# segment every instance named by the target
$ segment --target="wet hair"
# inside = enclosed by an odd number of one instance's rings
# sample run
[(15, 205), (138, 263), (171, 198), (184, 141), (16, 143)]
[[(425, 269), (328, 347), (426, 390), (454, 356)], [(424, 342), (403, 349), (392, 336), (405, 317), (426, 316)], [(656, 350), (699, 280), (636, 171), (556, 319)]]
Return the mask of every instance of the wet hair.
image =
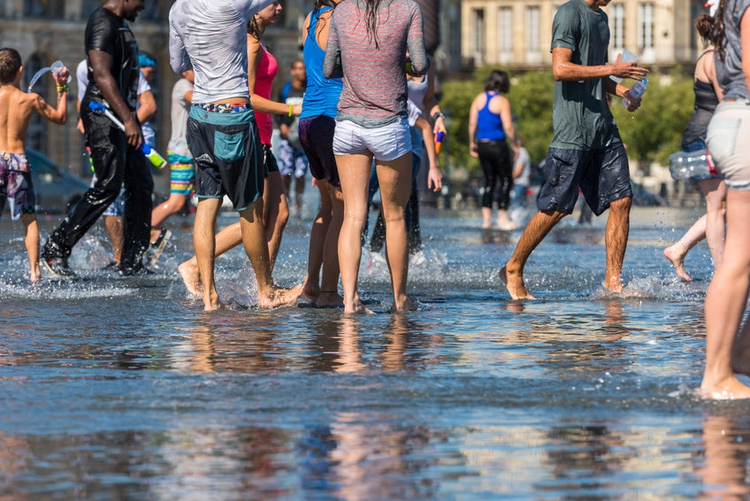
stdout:
[(720, 59), (723, 61), (725, 56), (724, 42), (725, 34), (725, 29), (723, 16), (726, 6), (727, 0), (721, 0), (716, 13), (713, 19), (712, 41), (716, 48), (716, 51)]
[(261, 31), (255, 18), (253, 15), (247, 22), (247, 33), (252, 36), (260, 40), (261, 36)]
[(0, 84), (2, 85), (11, 84), (15, 79), (22, 64), (22, 60), (20, 54), (14, 48), (0, 48)]
[(365, 20), (369, 37), (374, 41), (376, 49), (379, 49), (379, 44), (377, 36), (377, 14), (381, 1), (382, 0), (365, 0), (366, 4), (365, 15)]
[(494, 91), (500, 93), (507, 93), (510, 88), (510, 82), (508, 74), (502, 70), (493, 70), (487, 78), (485, 82), (485, 91)]
[[(335, 0), (316, 0), (313, 8), (311, 18), (319, 16), (320, 10), (324, 7), (330, 7), (335, 9), (338, 4)], [(308, 29), (308, 35), (315, 37), (315, 34), (310, 31), (313, 27), (311, 23)], [(324, 19), (319, 19), (318, 23), (319, 22), (325, 23), (327, 21)]]

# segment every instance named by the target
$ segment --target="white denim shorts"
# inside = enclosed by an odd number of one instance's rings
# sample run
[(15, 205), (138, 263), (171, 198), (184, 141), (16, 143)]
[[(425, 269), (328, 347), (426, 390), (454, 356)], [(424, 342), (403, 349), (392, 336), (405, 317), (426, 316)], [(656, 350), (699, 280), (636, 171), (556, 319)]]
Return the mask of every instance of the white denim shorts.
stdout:
[(728, 188), (736, 190), (750, 190), (750, 127), (750, 103), (744, 100), (730, 101), (724, 100), (718, 106), (708, 127), (706, 142), (712, 158), (718, 170), (724, 177)]
[(396, 122), (377, 128), (366, 128), (349, 120), (337, 121), (333, 141), (333, 154), (338, 155), (347, 155), (371, 152), (376, 160), (389, 161), (399, 158), (412, 150), (411, 136), (407, 119), (403, 119)]

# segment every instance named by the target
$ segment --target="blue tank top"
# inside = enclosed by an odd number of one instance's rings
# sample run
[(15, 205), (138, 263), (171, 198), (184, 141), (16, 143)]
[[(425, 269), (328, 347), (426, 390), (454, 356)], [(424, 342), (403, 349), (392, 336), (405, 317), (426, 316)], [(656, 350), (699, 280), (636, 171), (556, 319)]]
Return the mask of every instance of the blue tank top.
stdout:
[(315, 35), (319, 14), (333, 8), (327, 6), (320, 9), (317, 13), (313, 12), (311, 16), (309, 29), (306, 35), (303, 50), (303, 55), (307, 76), (307, 85), (303, 102), (303, 108), (300, 118), (310, 117), (323, 115), (335, 118), (338, 112), (337, 107), (343, 84), (341, 78), (328, 79), (323, 76), (323, 66), (326, 52), (318, 45)]
[(502, 121), (500, 115), (492, 112), (489, 108), (489, 104), (492, 98), (499, 94), (487, 91), (486, 93), (486, 102), (483, 108), (479, 110), (477, 119), (476, 140), (481, 141), (497, 141), (506, 139)]

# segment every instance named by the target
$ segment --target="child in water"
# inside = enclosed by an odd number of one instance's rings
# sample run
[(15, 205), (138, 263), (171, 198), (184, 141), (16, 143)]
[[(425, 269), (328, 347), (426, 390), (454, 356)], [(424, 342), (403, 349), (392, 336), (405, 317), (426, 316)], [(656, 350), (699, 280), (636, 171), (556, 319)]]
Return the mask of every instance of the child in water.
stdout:
[(67, 100), (69, 71), (65, 66), (53, 74), (57, 87), (57, 107), (51, 107), (39, 94), (23, 92), (20, 87), (23, 71), (22, 61), (19, 53), (13, 48), (0, 48), (0, 214), (4, 208), (6, 199), (10, 200), (11, 215), (13, 220), (21, 219), (25, 227), (25, 243), (30, 265), (30, 282), (36, 282), (40, 279), (39, 254), (39, 232), (35, 214), (35, 195), (31, 175), (31, 168), (25, 153), (25, 140), (31, 116), (36, 112), (53, 123), (65, 124), (67, 116)]

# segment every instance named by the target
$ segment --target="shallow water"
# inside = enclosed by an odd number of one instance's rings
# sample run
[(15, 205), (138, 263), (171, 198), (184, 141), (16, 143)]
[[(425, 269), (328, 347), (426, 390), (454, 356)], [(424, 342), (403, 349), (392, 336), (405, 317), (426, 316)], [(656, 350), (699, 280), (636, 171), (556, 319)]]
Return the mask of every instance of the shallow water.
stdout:
[[(749, 404), (701, 402), (691, 391), (699, 385), (704, 355), (703, 299), (712, 273), (706, 245), (695, 248), (686, 263), (696, 282), (679, 283), (661, 252), (665, 243), (677, 237), (697, 213), (679, 209), (636, 209), (625, 265), (626, 292), (619, 297), (603, 293), (603, 220), (584, 228), (565, 220), (534, 253), (527, 267), (528, 284), (538, 301), (510, 302), (497, 276), (498, 267), (509, 257), (519, 233), (480, 232), (478, 216), (424, 210), (425, 261), (410, 268), (410, 292), (422, 302), (419, 312), (390, 316), (387, 272), (383, 260), (364, 255), (360, 289), (376, 315), (345, 319), (338, 309), (297, 308), (257, 311), (252, 271), (238, 249), (217, 262), (219, 292), (233, 308), (205, 315), (200, 302), (188, 298), (174, 267), (191, 253), (190, 218), (169, 221), (175, 235), (154, 276), (125, 279), (96, 270), (106, 261), (101, 229), (78, 245), (70, 262), (83, 277), (70, 283), (27, 284), (21, 225), (0, 221), (0, 307), (3, 319), (0, 345), (0, 497), (60, 499), (488, 499), (674, 499), (749, 495), (746, 466), (750, 444)], [(292, 285), (304, 278), (310, 221), (293, 219), (287, 227), (275, 276), (279, 284)], [(41, 220), (43, 238), (58, 221)], [(220, 224), (235, 220), (226, 214)]]

